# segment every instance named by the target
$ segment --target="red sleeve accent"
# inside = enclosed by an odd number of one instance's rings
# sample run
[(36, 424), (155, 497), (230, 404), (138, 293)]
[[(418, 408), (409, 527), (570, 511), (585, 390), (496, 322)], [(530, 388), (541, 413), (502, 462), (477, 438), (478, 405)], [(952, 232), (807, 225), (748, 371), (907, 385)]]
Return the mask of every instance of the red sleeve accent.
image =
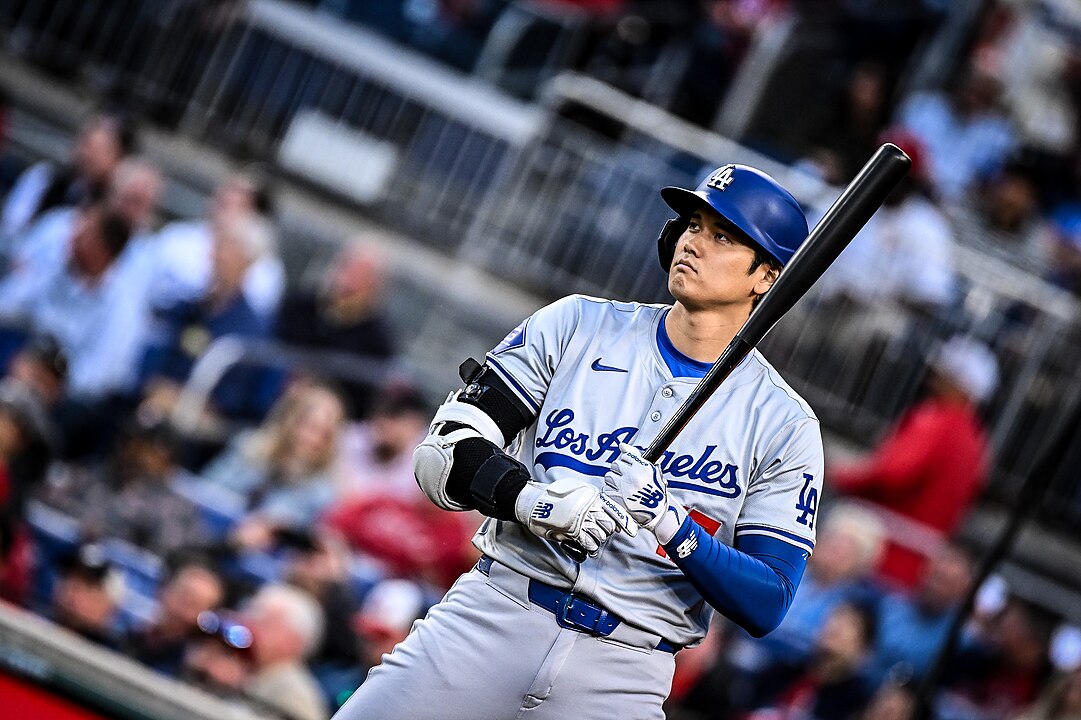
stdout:
[[(713, 536), (720, 527), (721, 522), (705, 515), (699, 511), (694, 509), (688, 509), (688, 513), (691, 519), (695, 521), (705, 529), (709, 535)], [(662, 546), (658, 545), (656, 553), (662, 557), (667, 557), (667, 553)]]

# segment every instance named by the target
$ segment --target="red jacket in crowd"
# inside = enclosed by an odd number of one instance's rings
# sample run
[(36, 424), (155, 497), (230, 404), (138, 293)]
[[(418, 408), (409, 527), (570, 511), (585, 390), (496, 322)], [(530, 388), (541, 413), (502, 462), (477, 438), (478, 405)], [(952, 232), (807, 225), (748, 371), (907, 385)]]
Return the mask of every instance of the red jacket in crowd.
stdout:
[[(843, 493), (867, 499), (899, 514), (923, 524), (948, 536), (955, 531), (985, 483), (988, 470), (989, 442), (975, 408), (968, 403), (932, 397), (910, 408), (866, 462), (834, 470), (831, 475), (833, 486)], [(880, 568), (883, 575), (908, 587), (914, 586), (920, 577), (924, 558), (918, 553), (892, 543), (887, 546)]]

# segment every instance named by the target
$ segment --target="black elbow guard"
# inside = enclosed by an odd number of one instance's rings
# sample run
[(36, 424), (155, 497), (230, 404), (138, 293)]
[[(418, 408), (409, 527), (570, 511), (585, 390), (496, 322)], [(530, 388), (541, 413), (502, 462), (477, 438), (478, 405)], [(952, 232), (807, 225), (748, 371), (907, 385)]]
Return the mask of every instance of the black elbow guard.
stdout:
[(475, 508), (486, 516), (502, 520), (515, 520), (514, 509), (515, 502), (522, 489), (531, 478), (525, 466), (505, 453), (491, 442), (482, 438), (468, 438), (457, 443), (454, 448), (454, 461), (447, 483), (446, 491), (449, 497), (460, 504)]

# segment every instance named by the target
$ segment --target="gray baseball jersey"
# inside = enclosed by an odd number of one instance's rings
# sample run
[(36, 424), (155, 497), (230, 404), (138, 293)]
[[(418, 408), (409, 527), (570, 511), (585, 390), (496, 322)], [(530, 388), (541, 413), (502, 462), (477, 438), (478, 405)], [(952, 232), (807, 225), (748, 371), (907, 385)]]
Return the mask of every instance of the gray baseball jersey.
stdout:
[[(553, 543), (539, 539), (517, 523), (488, 519), (473, 541), (487, 557), (457, 582), (448, 594), (373, 671), (336, 717), (340, 720), (562, 720), (568, 717), (661, 720), (675, 665), (672, 651), (662, 651), (658, 639), (679, 645), (696, 644), (705, 634), (712, 611), (681, 571), (664, 555), (652, 533), (643, 530), (633, 540), (621, 532), (611, 537), (597, 556), (577, 565)], [(694, 387), (705, 366), (679, 355), (661, 328), (667, 306), (620, 303), (573, 295), (538, 311), (488, 354), (487, 362), (537, 415), (537, 422), (521, 434), (514, 450), (540, 483), (569, 475), (600, 487), (622, 441), (645, 447)], [(699, 523), (727, 544), (743, 533), (769, 534), (810, 553), (821, 482), (822, 452), (818, 423), (811, 411), (756, 351), (742, 362), (677, 438), (662, 461), (671, 497), (688, 508)], [(552, 609), (539, 606), (533, 581), (580, 593), (624, 620), (607, 637), (596, 637), (559, 624)]]
[[(549, 482), (564, 476), (586, 479), (603, 490), (603, 477), (618, 454), (618, 443), (628, 442), (644, 449), (695, 387), (699, 378), (685, 376), (678, 364), (688, 362), (670, 344), (661, 326), (668, 306), (617, 302), (573, 295), (537, 311), (488, 354), (487, 362), (537, 415), (537, 422), (525, 431), (514, 451), (538, 482)], [(819, 423), (811, 410), (757, 351), (751, 351), (678, 436), (659, 463), (668, 481), (671, 497), (688, 509), (696, 520), (728, 545), (741, 533), (766, 534), (812, 551), (815, 515), (821, 487), (823, 456)], [(481, 551), (524, 575), (586, 595), (625, 620), (684, 646), (704, 638), (712, 610), (687, 578), (663, 552), (651, 533), (613, 535), (597, 557), (578, 565), (554, 544), (539, 538), (517, 523), (487, 519), (473, 541)]]

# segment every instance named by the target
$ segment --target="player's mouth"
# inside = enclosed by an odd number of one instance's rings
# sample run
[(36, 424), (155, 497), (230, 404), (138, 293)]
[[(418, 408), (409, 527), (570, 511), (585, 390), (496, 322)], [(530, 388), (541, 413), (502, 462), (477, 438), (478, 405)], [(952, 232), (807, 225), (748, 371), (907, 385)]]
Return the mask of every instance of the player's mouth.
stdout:
[(682, 258), (678, 261), (677, 261), (673, 267), (673, 270), (681, 269), (687, 270), (693, 272), (697, 272), (695, 268), (688, 262), (686, 258)]

